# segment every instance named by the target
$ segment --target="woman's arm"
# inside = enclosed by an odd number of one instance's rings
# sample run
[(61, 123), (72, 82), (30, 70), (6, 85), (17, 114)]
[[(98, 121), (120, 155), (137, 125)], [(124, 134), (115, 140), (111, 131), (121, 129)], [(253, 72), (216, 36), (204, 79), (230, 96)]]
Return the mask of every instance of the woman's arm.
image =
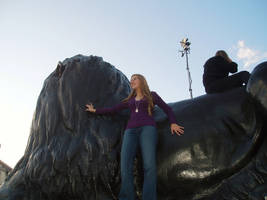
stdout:
[(234, 73), (238, 71), (238, 67), (237, 63), (233, 62), (229, 62), (231, 63), (228, 63), (228, 68), (229, 72)]
[(178, 124), (177, 123), (177, 122), (174, 114), (172, 110), (162, 99), (155, 91), (151, 91), (152, 97), (153, 95), (154, 103), (157, 105), (165, 112), (168, 117), (169, 120), (171, 124), (174, 123)]
[(230, 58), (226, 59), (220, 56), (219, 57), (222, 61), (223, 66), (225, 67), (228, 72), (234, 73), (238, 71), (238, 67), (237, 63), (233, 62)]
[(180, 135), (184, 133), (184, 127), (180, 126), (177, 124), (175, 116), (172, 110), (161, 98), (156, 92), (152, 91), (151, 92), (151, 93), (153, 97), (155, 104), (162, 108), (167, 115), (169, 119), (171, 126), (171, 133), (173, 134), (175, 133), (180, 136)]
[(100, 108), (95, 109), (92, 104), (93, 103), (89, 104), (86, 104), (86, 111), (92, 112), (98, 114), (113, 114), (117, 112), (118, 112), (123, 109), (128, 108), (128, 102), (120, 102), (120, 103), (115, 105), (115, 106), (112, 107)]
[[(210, 63), (209, 62), (210, 66), (211, 64), (210, 69), (215, 72), (215, 76), (216, 74), (220, 75), (222, 69), (228, 73), (229, 72), (233, 73), (237, 72), (238, 68), (238, 67), (237, 63), (233, 62), (230, 58), (227, 59), (221, 56), (214, 56), (213, 58), (212, 56)], [(221, 69), (217, 69), (218, 67), (223, 68)]]

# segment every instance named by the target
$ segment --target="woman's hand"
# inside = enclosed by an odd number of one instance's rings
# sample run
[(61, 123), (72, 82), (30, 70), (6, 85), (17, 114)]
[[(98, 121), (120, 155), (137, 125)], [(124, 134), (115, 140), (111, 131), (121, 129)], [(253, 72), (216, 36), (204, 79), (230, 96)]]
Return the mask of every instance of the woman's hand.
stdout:
[(95, 110), (91, 102), (90, 104), (89, 104), (86, 104), (86, 110), (84, 111), (95, 112), (96, 110), (96, 108)]
[(173, 135), (174, 133), (174, 132), (178, 135), (180, 136), (181, 135), (184, 133), (184, 129), (183, 131), (184, 127), (177, 125), (179, 124), (173, 123), (171, 125), (171, 131)]

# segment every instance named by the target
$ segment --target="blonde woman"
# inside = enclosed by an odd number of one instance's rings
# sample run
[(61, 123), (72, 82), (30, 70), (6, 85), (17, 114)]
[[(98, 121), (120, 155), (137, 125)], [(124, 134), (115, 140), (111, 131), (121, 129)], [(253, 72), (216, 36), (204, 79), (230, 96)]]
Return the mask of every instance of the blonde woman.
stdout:
[(93, 112), (97, 114), (114, 114), (123, 109), (130, 108), (131, 113), (123, 138), (121, 153), (121, 187), (119, 195), (119, 200), (135, 200), (136, 198), (134, 189), (133, 168), (134, 159), (136, 155), (137, 148), (140, 147), (143, 159), (144, 179), (142, 198), (144, 200), (157, 200), (156, 181), (156, 147), (158, 138), (156, 126), (153, 116), (153, 111), (154, 105), (158, 105), (167, 115), (170, 122), (170, 128), (172, 134), (182, 135), (184, 132), (183, 127), (178, 125), (172, 110), (161, 98), (155, 91), (150, 91), (146, 80), (142, 74), (132, 74), (130, 83), (132, 90), (128, 97), (118, 104), (109, 108), (94, 108), (92, 104), (86, 106), (86, 111)]
[(226, 52), (224, 50), (220, 50), (216, 52), (215, 56), (208, 59), (204, 65), (203, 84), (205, 88), (206, 93), (217, 93), (226, 91), (237, 87), (241, 87), (244, 85), (246, 85), (250, 76), (250, 73), (246, 71), (242, 71), (233, 75), (229, 76), (228, 77), (229, 73), (234, 73), (238, 71), (238, 65), (230, 59)]

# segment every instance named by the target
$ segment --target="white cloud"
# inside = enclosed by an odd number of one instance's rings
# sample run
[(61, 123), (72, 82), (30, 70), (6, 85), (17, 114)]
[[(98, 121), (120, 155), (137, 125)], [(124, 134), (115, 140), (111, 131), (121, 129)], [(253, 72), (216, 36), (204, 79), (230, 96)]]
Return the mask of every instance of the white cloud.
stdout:
[(241, 41), (238, 41), (237, 46), (234, 48), (237, 49), (237, 55), (236, 53), (238, 60), (239, 60), (243, 62), (244, 68), (248, 69), (249, 68), (254, 64), (259, 62), (262, 60), (267, 59), (267, 52), (263, 52), (263, 53), (257, 50), (251, 48), (245, 45), (245, 43), (243, 40), (239, 40)]

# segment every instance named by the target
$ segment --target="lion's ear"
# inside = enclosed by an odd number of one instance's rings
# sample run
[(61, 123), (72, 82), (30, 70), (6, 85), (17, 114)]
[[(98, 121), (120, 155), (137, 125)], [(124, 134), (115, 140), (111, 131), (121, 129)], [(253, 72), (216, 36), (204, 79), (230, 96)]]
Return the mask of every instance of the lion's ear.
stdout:
[(65, 65), (63, 65), (63, 64), (60, 60), (57, 65), (56, 72), (56, 76), (60, 78), (62, 75), (65, 69)]

